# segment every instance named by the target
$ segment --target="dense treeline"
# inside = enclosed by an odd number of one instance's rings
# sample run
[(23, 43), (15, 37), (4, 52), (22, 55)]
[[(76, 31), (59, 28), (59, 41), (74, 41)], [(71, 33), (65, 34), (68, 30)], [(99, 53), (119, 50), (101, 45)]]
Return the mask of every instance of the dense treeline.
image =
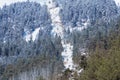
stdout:
[(89, 20), (89, 25), (87, 25), (87, 29), (81, 30), (83, 31), (78, 31), (76, 30), (71, 33), (68, 30), (67, 36), (68, 40), (70, 40), (73, 44), (74, 48), (73, 53), (74, 51), (74, 56), (78, 56), (81, 51), (81, 49), (88, 47), (94, 50), (95, 45), (94, 46), (90, 46), (91, 44), (91, 41), (94, 45), (96, 41), (95, 39), (100, 40), (100, 38), (104, 38), (104, 37), (108, 36), (108, 34), (112, 26), (113, 25), (115, 21), (112, 22), (112, 21), (111, 20), (118, 16), (118, 8), (113, 0), (100, 0), (102, 1), (96, 0), (85, 0), (87, 1), (81, 0), (55, 0), (61, 5), (58, 5), (62, 7), (62, 8), (60, 12), (61, 19), (65, 27), (71, 26), (72, 27), (76, 27), (78, 28), (83, 27), (83, 23), (84, 23)]
[[(27, 47), (22, 46), (22, 51), (24, 47), (24, 54), (21, 55), (16, 57), (17, 58), (12, 57), (13, 59), (14, 60), (9, 62), (9, 60), (12, 60), (10, 56), (10, 55), (7, 57), (5, 58), (8, 59), (8, 63), (7, 60), (4, 61), (2, 65), (1, 63), (0, 70), (1, 68), (0, 73), (1, 73), (0, 75), (0, 79), (3, 80), (9, 80), (9, 78), (13, 77), (13, 79), (17, 80), (19, 79), (15, 77), (23, 72), (30, 71), (34, 69), (35, 68), (37, 68), (36, 74), (38, 70), (38, 73), (40, 74), (33, 75), (38, 77), (41, 76), (49, 75), (49, 77), (43, 77), (46, 78), (48, 80), (48, 78), (52, 78), (49, 80), (54, 80), (55, 77), (57, 77), (57, 74), (62, 72), (60, 71), (63, 69), (63, 65), (62, 61), (61, 54), (60, 54), (62, 50), (61, 40), (60, 37), (55, 36), (57, 37), (55, 39), (51, 39), (51, 36), (47, 36), (46, 34), (46, 37), (42, 37), (35, 42), (35, 43), (31, 41), (30, 41)], [(45, 72), (46, 71), (50, 73), (47, 73), (43, 75), (41, 71), (43, 67)], [(26, 76), (27, 78), (29, 77), (27, 76)], [(35, 78), (36, 80), (36, 77)]]
[[(11, 6), (7, 6), (5, 5), (0, 11), (0, 80), (10, 80), (8, 79), (17, 80), (24, 80), (22, 79), (26, 78), (26, 80), (31, 80), (29, 79), (35, 80), (44, 78), (47, 80), (54, 80), (57, 76), (58, 73), (63, 69), (63, 65), (62, 61), (61, 54), (60, 54), (62, 50), (61, 38), (57, 36), (55, 38), (51, 36), (50, 31), (51, 33), (51, 29), (52, 29), (50, 16), (47, 10), (47, 6), (45, 5), (41, 6), (40, 4), (34, 2), (30, 2), (28, 1), (26, 2), (20, 2), (9, 5)], [(35, 41), (32, 41), (32, 38), (30, 41), (26, 42), (27, 41), (23, 38), (27, 35), (32, 33), (36, 28), (40, 28), (39, 34), (38, 35)]]
[(79, 27), (77, 26), (82, 25), (83, 22), (89, 19), (91, 20), (89, 21), (93, 24), (96, 23), (96, 20), (101, 19), (102, 21), (109, 22), (110, 19), (117, 15), (118, 11), (118, 9), (114, 1), (115, 0), (85, 0), (87, 1), (81, 0), (60, 0), (57, 2), (62, 4), (62, 9), (60, 13), (60, 15), (62, 19), (63, 24), (71, 25), (73, 27)]
[[(45, 5), (41, 6), (40, 4), (33, 2), (29, 2), (29, 0), (26, 2), (19, 2), (6, 7), (6, 5), (1, 9), (0, 10), (0, 80), (23, 80), (24, 78), (27, 80), (57, 80), (59, 75), (58, 75), (63, 69), (63, 65), (61, 56), (61, 52), (63, 51), (61, 42), (61, 38), (57, 36), (53, 37), (52, 37), (50, 33), (52, 29), (51, 21), (49, 12), (47, 10), (47, 6)], [(111, 24), (111, 20), (116, 16), (117, 18), (118, 10), (118, 9), (113, 0), (77, 0), (57, 0), (58, 2), (57, 6), (62, 6), (62, 8), (60, 14), (62, 22), (65, 27), (71, 26), (72, 27), (80, 27), (88, 20), (90, 20), (90, 25), (86, 26), (88, 27), (82, 31), (78, 31), (76, 30), (71, 33), (70, 33), (69, 29), (65, 32), (65, 36), (67, 39), (69, 43), (70, 40), (74, 47), (73, 52), (73, 61), (79, 65), (79, 69), (82, 68), (85, 70), (79, 75), (81, 76), (75, 75), (73, 75), (76, 80), (120, 80), (120, 63), (119, 65), (120, 59), (120, 34), (119, 36), (120, 30), (120, 22), (118, 22), (118, 24), (114, 26), (114, 20)], [(37, 27), (41, 28), (41, 29), (37, 38), (34, 42), (32, 39), (28, 42), (25, 41), (24, 37), (29, 34), (33, 32)], [(71, 72), (68, 68), (63, 74), (62, 78), (60, 73), (60, 76), (61, 80), (66, 80), (67, 78), (68, 80), (71, 75), (72, 71)], [(80, 54), (85, 51), (89, 53), (87, 57), (83, 55)]]
[(82, 60), (81, 61), (79, 57), (79, 62), (78, 62), (83, 69), (82, 65), (83, 67), (84, 65), (84, 70), (80, 75), (78, 78), (76, 75), (76, 80), (120, 80), (120, 66), (119, 68), (120, 64), (120, 21), (118, 21), (118, 23), (114, 26), (113, 26), (108, 35), (109, 36), (101, 36), (101, 38), (99, 38), (99, 40), (96, 38), (92, 39), (94, 40), (89, 43), (92, 44), (88, 46), (89, 54), (89, 56), (87, 56), (87, 61), (85, 58), (84, 63), (86, 64), (81, 64)]
[[(45, 29), (40, 31), (44, 33), (43, 35), (47, 35), (49, 34), (50, 36), (50, 32), (52, 28), (51, 27), (51, 22), (49, 14), (47, 10), (47, 6), (42, 6), (39, 4), (34, 2), (30, 2), (28, 1), (26, 2), (20, 2), (9, 5), (11, 6), (7, 6), (5, 5), (0, 11), (0, 31), (1, 29), (0, 34), (0, 55), (3, 56), (11, 56), (24, 55), (25, 53), (25, 48), (29, 47), (30, 44), (26, 43), (25, 39), (23, 38), (27, 35), (31, 33), (37, 28), (41, 28), (41, 27)], [(39, 36), (41, 36), (40, 34)]]

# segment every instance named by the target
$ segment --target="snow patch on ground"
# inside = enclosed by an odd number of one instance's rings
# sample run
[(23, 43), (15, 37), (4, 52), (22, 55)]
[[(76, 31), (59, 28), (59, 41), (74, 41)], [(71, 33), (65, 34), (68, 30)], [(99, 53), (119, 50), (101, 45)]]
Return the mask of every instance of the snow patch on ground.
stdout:
[(79, 69), (81, 70), (77, 71), (78, 76), (83, 70), (84, 69)]
[(64, 49), (62, 53), (61, 54), (64, 58), (64, 65), (67, 70), (69, 67), (70, 70), (74, 69), (74, 64), (72, 59), (73, 55), (73, 46), (69, 43), (65, 44), (67, 43), (62, 42), (63, 47)]
[(69, 24), (67, 25), (65, 30), (68, 31), (68, 30), (72, 33), (74, 31), (81, 31), (89, 27), (87, 26), (90, 24), (90, 20), (88, 18), (87, 20), (83, 20), (85, 21), (80, 24), (78, 23), (77, 22), (77, 26), (73, 27), (70, 25)]
[(31, 40), (32, 38), (32, 41), (35, 41), (39, 33), (40, 29), (41, 28), (36, 28), (35, 31), (33, 31), (30, 35), (28, 31), (26, 32), (27, 36), (26, 34), (25, 39), (27, 42)]
[(63, 28), (59, 27), (61, 26), (57, 26), (55, 27), (54, 27), (51, 33), (52, 34), (54, 35), (52, 36), (57, 36), (55, 35), (63, 37)]
[(86, 29), (90, 22), (88, 21), (90, 21), (89, 18), (86, 22), (82, 23), (82, 27), (81, 25), (76, 26), (78, 27), (73, 28), (73, 30), (81, 31), (85, 29)]
[(114, 0), (117, 6), (120, 6), (120, 0)]
[(4, 37), (3, 42), (4, 43), (6, 43), (6, 39)]

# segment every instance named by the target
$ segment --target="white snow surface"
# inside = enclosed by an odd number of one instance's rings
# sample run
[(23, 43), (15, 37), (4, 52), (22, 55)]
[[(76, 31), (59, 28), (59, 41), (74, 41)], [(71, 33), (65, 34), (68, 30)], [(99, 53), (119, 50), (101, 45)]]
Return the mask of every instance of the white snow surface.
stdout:
[(74, 70), (72, 69), (76, 70), (75, 69), (74, 64), (72, 59), (73, 57), (73, 47), (70, 43), (62, 42), (62, 45), (64, 49), (62, 53), (60, 54), (63, 56), (64, 60), (64, 62), (63, 62), (66, 69), (69, 68), (70, 70)]
[(48, 0), (48, 3), (47, 4), (49, 12), (51, 16), (52, 22), (53, 27), (54, 25), (52, 32), (51, 33), (53, 34), (61, 37), (61, 42), (64, 49), (62, 53), (61, 54), (64, 60), (63, 59), (63, 63), (65, 67), (65, 69), (69, 68), (70, 70), (74, 69), (74, 64), (72, 59), (73, 49), (73, 45), (72, 47), (71, 43), (67, 43), (65, 39), (64, 38), (64, 28), (61, 21), (59, 14), (60, 8), (55, 6), (55, 2), (54, 4), (53, 0)]
[(40, 29), (41, 28), (36, 28), (35, 31), (33, 31), (30, 35), (29, 32), (25, 32), (28, 34), (25, 36), (25, 39), (27, 42), (31, 40), (32, 38), (32, 41), (35, 41), (39, 33)]
[(77, 27), (71, 29), (74, 29), (71, 31), (78, 30), (76, 31), (81, 31), (85, 29), (86, 29), (90, 22), (88, 21), (90, 21), (89, 18), (86, 22), (82, 23), (82, 27), (81, 25), (77, 25)]
[(120, 0), (114, 0), (117, 6), (120, 6)]

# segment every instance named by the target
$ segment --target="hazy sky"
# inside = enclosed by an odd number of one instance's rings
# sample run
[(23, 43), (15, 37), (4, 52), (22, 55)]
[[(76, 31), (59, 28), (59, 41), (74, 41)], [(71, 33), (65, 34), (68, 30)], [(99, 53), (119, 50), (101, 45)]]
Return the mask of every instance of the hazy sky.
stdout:
[[(26, 0), (0, 0), (0, 7), (1, 7), (6, 4), (7, 5), (11, 4), (12, 3), (18, 2), (19, 1), (19, 2), (26, 1), (28, 0)], [(29, 0), (30, 1), (35, 1), (41, 3), (42, 4), (47, 0)]]

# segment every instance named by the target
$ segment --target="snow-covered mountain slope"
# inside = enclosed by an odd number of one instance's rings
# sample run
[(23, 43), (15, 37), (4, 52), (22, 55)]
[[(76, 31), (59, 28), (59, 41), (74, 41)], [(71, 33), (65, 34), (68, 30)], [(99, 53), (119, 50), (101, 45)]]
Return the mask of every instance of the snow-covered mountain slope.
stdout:
[(59, 14), (60, 8), (55, 6), (55, 2), (54, 4), (53, 0), (48, 0), (47, 7), (48, 5), (48, 11), (49, 11), (51, 16), (52, 22), (53, 27), (52, 34), (54, 34), (58, 36), (60, 36), (62, 41), (61, 42), (64, 49), (62, 53), (61, 54), (64, 60), (63, 61), (64, 65), (66, 69), (69, 68), (70, 70), (73, 69), (74, 65), (72, 58), (73, 46), (69, 43), (65, 42), (66, 39), (64, 37), (64, 28), (61, 22), (61, 20)]
[[(50, 59), (54, 57), (61, 58), (62, 57), (64, 66), (64, 70), (69, 69), (79, 74), (84, 70), (80, 66), (78, 70), (78, 65), (74, 63), (73, 59), (74, 51), (78, 52), (77, 51), (79, 48), (79, 51), (78, 51), (81, 56), (84, 55), (88, 54), (83, 50), (81, 48), (81, 44), (78, 42), (86, 40), (89, 44), (89, 37), (92, 38), (97, 29), (100, 29), (101, 31), (107, 27), (101, 29), (101, 25), (96, 28), (91, 28), (91, 24), (95, 24), (98, 23), (99, 25), (99, 20), (102, 21), (102, 20), (109, 21), (109, 17), (113, 16), (117, 14), (117, 10), (116, 6), (111, 2), (110, 4), (110, 0), (93, 0), (93, 3), (92, 0), (63, 0), (64, 5), (59, 4), (54, 1), (56, 0), (47, 0), (47, 5), (41, 6), (40, 4), (31, 2), (16, 3), (12, 5), (3, 7), (3, 9), (0, 9), (0, 38), (1, 42), (5, 42), (1, 44), (0, 43), (1, 48), (0, 49), (1, 55), (8, 56), (6, 57), (0, 58), (0, 61), (4, 64), (6, 59), (6, 63), (7, 65), (8, 60), (14, 63), (17, 58), (21, 55), (22, 58), (32, 56), (38, 56), (39, 54), (43, 56), (48, 57), (50, 54)], [(77, 34), (74, 32), (80, 32), (80, 36)], [(31, 43), (26, 43), (30, 41), (30, 40), (34, 41)], [(13, 56), (11, 55), (16, 55), (14, 58), (14, 56), (10, 58), (9, 56)], [(89, 31), (83, 32), (87, 29), (91, 31)], [(40, 27), (37, 26), (44, 26), (44, 28)], [(67, 30), (70, 30), (70, 32), (67, 33)], [(59, 61), (58, 58), (54, 60)], [(83, 36), (85, 36), (85, 39), (83, 39)], [(62, 48), (63, 46), (63, 51), (61, 52)], [(56, 36), (56, 35), (60, 37), (59, 38), (57, 37)], [(91, 29), (95, 29), (94, 31)], [(53, 39), (57, 39), (55, 40), (57, 41), (53, 40)], [(60, 48), (56, 48), (56, 46), (58, 47)], [(74, 47), (78, 47), (77, 49)], [(57, 56), (60, 55), (61, 53), (61, 56)], [(36, 39), (40, 38), (39, 39), (39, 40)], [(77, 39), (73, 39), (75, 40), (72, 39), (75, 38)], [(46, 65), (49, 66), (49, 65), (50, 64)], [(76, 37), (81, 37), (79, 38)], [(58, 41), (57, 38), (59, 39)], [(3, 44), (4, 44), (4, 48), (3, 45)], [(77, 44), (79, 45), (74, 45)], [(54, 67), (54, 62), (53, 65)], [(62, 68), (61, 71), (63, 70)]]
[[(52, 33), (52, 35), (56, 36), (55, 35), (57, 35), (61, 37), (61, 43), (62, 43), (63, 48), (64, 49), (63, 52), (61, 54), (64, 60), (63, 60), (64, 66), (65, 66), (65, 69), (69, 68), (70, 70), (75, 70), (76, 66), (78, 66), (73, 62), (73, 48), (74, 47), (70, 41), (67, 41), (67, 39), (65, 38), (66, 35), (65, 33), (68, 28), (72, 34), (73, 31), (82, 31), (83, 29), (87, 29), (88, 25), (90, 24), (91, 21), (96, 19), (99, 19), (99, 18), (105, 18), (105, 17), (108, 17), (109, 18), (108, 16), (110, 15), (114, 15), (117, 14), (117, 8), (116, 8), (116, 5), (113, 4), (112, 2), (114, 1), (111, 0), (111, 1), (108, 1), (108, 3), (106, 1), (103, 0), (103, 1), (100, 1), (101, 4), (98, 4), (98, 2), (96, 0), (93, 0), (96, 1), (94, 4), (93, 2), (88, 0), (86, 2), (81, 2), (81, 3), (79, 2), (80, 0), (78, 0), (78, 3), (77, 3), (77, 1), (75, 3), (79, 5), (81, 12), (81, 13), (79, 12), (77, 13), (77, 11), (75, 10), (77, 8), (78, 9), (78, 7), (73, 6), (74, 8), (73, 8), (74, 10), (71, 9), (70, 7), (70, 3), (66, 3), (66, 5), (63, 6), (63, 8), (62, 7), (60, 7), (58, 5), (56, 6), (56, 3), (54, 2), (54, 0), (48, 0), (47, 5), (48, 6), (48, 9), (50, 13), (51, 19), (52, 19), (52, 26), (53, 26), (53, 29), (51, 33)], [(107, 6), (106, 9), (103, 11), (103, 4), (109, 4), (110, 5), (111, 4), (112, 6), (110, 6), (112, 8), (109, 12), (108, 9), (109, 7)], [(66, 24), (63, 24), (65, 20), (67, 24), (70, 24), (70, 22), (74, 25), (75, 24), (75, 26), (69, 25), (67, 27)], [(65, 13), (63, 13), (63, 15), (61, 17), (60, 14), (62, 13), (60, 11), (64, 12), (65, 9)], [(71, 1), (71, 5), (74, 4), (74, 0), (73, 3), (72, 2), (71, 0), (68, 0), (68, 2)], [(83, 69), (77, 70), (78, 73), (81, 72)], [(81, 52), (81, 55), (86, 55), (86, 53), (83, 53)], [(83, 6), (84, 3), (87, 7)], [(78, 4), (78, 3), (80, 3), (80, 4)], [(91, 9), (90, 11), (89, 9)], [(85, 12), (85, 14), (83, 14)], [(77, 19), (79, 20), (77, 21)], [(67, 22), (67, 20), (69, 21)], [(80, 1), (83, 1), (83, 0)], [(67, 2), (67, 0), (66, 1)], [(87, 4), (89, 4), (87, 5)], [(90, 7), (92, 7), (90, 8)], [(86, 8), (84, 9), (84, 8)], [(74, 13), (74, 12), (76, 12)], [(70, 21), (70, 20), (72, 20)], [(90, 2), (90, 3), (89, 3)], [(111, 3), (110, 2), (111, 2)], [(110, 3), (110, 4), (109, 4)], [(67, 7), (67, 8), (66, 8)], [(64, 8), (64, 9), (63, 9)], [(69, 10), (70, 9), (70, 10)], [(67, 12), (68, 11), (68, 12)], [(78, 14), (79, 14), (79, 15)], [(78, 16), (77, 15), (78, 15)]]
[(53, 29), (51, 33), (51, 34), (55, 36), (56, 35), (61, 37), (61, 43), (63, 47), (64, 50), (63, 50), (61, 54), (63, 58), (63, 63), (65, 67), (65, 69), (75, 70), (75, 69), (77, 65), (75, 63), (74, 65), (73, 56), (73, 47), (74, 47), (70, 41), (68, 42), (66, 38), (64, 37), (66, 36), (65, 32), (67, 29), (68, 28), (69, 28), (71, 32), (77, 30), (81, 31), (86, 28), (87, 28), (88, 23), (89, 25), (89, 20), (86, 20), (88, 21), (83, 23), (82, 22), (83, 26), (78, 26), (80, 27), (73, 28), (70, 26), (68, 27), (63, 25), (59, 14), (61, 9), (60, 7), (56, 6), (56, 3), (52, 0), (48, 0), (47, 4), (48, 8), (48, 10), (51, 16)]
[[(47, 11), (46, 6), (42, 6), (38, 3), (30, 2), (18, 2), (20, 3), (16, 3), (9, 5), (11, 6), (5, 6), (1, 9), (0, 10), (0, 31), (1, 29), (0, 34), (0, 40), (5, 43), (6, 42), (8, 42), (9, 38), (12, 42), (13, 41), (20, 39), (23, 39), (29, 41), (31, 36), (32, 36), (32, 39), (35, 40), (36, 34), (36, 29), (38, 33), (39, 32), (38, 30), (38, 26), (41, 30), (43, 27), (46, 28), (43, 33), (48, 33), (51, 29), (50, 30), (51, 22), (49, 17), (49, 13)], [(34, 34), (34, 30), (35, 32), (35, 36), (33, 36)]]

